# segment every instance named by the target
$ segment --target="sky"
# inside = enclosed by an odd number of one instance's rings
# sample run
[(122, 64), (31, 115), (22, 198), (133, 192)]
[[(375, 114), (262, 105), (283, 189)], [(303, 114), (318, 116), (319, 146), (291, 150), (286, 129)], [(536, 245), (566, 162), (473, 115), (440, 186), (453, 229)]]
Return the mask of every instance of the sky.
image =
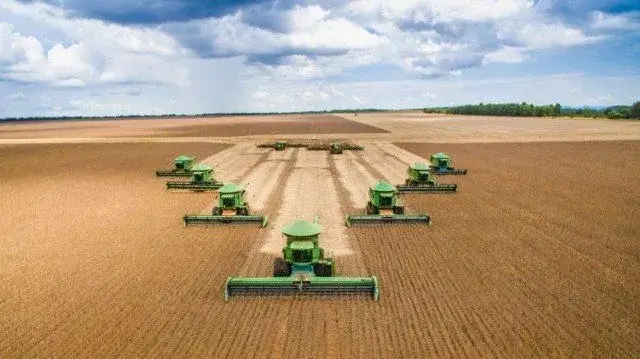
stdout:
[(0, 0), (0, 118), (38, 116), (89, 116), (137, 114), (312, 111), (351, 108), (403, 109), (487, 102), (531, 102), (539, 104), (559, 103), (569, 106), (601, 106), (631, 103), (640, 100), (640, 1), (580, 0), (394, 0), (312, 1), (290, 0), (269, 1), (123, 0), (97, 1), (75, 0)]

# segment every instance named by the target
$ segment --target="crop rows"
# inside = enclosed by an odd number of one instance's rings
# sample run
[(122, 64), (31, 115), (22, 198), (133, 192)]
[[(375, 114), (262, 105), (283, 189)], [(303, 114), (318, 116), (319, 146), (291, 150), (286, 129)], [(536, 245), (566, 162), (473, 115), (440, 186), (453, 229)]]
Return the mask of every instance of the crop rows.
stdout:
[[(228, 146), (205, 144), (122, 144), (1, 146), (0, 193), (6, 217), (0, 232), (0, 357), (135, 357), (296, 357), (464, 357), (597, 356), (638, 357), (640, 267), (638, 246), (640, 209), (638, 142), (442, 145), (371, 143), (362, 152), (331, 156), (323, 152), (258, 150), (242, 144), (220, 153)], [(280, 247), (284, 241), (278, 234), (280, 225), (299, 215), (311, 220), (312, 212), (320, 212), (327, 246), (348, 245), (352, 254), (335, 257), (340, 275), (378, 275), (382, 297), (378, 303), (364, 297), (234, 297), (226, 304), (221, 294), (229, 275), (269, 275), (274, 254), (259, 251), (271, 235)], [(180, 217), (185, 213), (198, 211), (212, 203), (211, 194), (176, 194), (164, 191), (163, 180), (152, 177), (153, 169), (166, 167), (176, 152), (192, 153), (215, 162), (221, 159), (238, 165), (219, 168), (220, 180), (250, 181), (250, 201), (272, 218), (271, 228), (204, 226), (182, 228)], [(439, 150), (452, 154), (456, 166), (469, 168), (468, 176), (440, 177), (441, 182), (460, 182), (460, 192), (453, 195), (404, 195), (404, 201), (412, 212), (430, 212), (434, 225), (381, 226), (345, 229), (341, 220), (346, 211), (362, 210), (367, 185), (379, 175), (398, 182), (408, 164)], [(29, 170), (33, 165), (42, 170), (36, 174)]]

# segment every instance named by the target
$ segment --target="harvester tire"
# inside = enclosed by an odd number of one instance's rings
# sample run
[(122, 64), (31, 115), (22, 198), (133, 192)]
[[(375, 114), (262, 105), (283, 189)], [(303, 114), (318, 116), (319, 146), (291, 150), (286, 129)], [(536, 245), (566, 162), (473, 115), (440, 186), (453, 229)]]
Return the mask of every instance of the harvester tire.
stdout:
[(333, 270), (331, 265), (323, 263), (318, 263), (313, 267), (314, 269), (314, 274), (319, 277), (332, 277), (333, 275)]
[(220, 215), (220, 208), (216, 206), (212, 208), (212, 215), (216, 216)]
[(404, 206), (398, 206), (393, 208), (393, 213), (396, 214), (404, 214), (405, 210), (404, 212)]
[(367, 204), (366, 210), (366, 214), (369, 215), (373, 214), (377, 214), (377, 212), (375, 208), (370, 201)]
[(281, 258), (278, 258), (274, 259), (274, 277), (286, 277), (290, 276), (292, 271), (291, 268), (290, 264), (286, 262)]

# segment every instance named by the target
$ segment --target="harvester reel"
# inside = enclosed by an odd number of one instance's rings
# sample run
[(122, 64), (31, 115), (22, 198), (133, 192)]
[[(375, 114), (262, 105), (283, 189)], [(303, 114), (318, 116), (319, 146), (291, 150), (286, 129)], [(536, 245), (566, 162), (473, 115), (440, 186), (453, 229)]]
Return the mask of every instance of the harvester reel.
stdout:
[(225, 300), (234, 295), (253, 295), (276, 294), (310, 295), (319, 294), (323, 295), (349, 293), (357, 294), (368, 293), (377, 301), (379, 294), (378, 282), (376, 277), (348, 277), (334, 276), (334, 263), (332, 259), (324, 257), (324, 252), (318, 243), (318, 237), (322, 231), (317, 219), (312, 223), (302, 220), (298, 220), (283, 228), (282, 232), (287, 238), (286, 246), (282, 249), (283, 257), (274, 259), (273, 277), (255, 277), (251, 278), (235, 277), (229, 277), (226, 284), (224, 294)]

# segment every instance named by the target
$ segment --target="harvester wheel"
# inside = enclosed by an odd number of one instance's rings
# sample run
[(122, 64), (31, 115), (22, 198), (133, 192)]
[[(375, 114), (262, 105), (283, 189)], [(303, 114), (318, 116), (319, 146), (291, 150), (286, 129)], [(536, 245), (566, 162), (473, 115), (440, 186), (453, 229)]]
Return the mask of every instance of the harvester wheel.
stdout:
[(333, 270), (331, 265), (323, 263), (319, 263), (314, 266), (314, 274), (319, 277), (329, 277), (333, 276)]
[(366, 211), (367, 215), (376, 214), (377, 214), (377, 212), (375, 208), (370, 201), (367, 204)]
[(404, 206), (395, 206), (397, 207), (393, 207), (393, 213), (396, 214), (404, 214), (405, 210), (404, 212)]
[(212, 215), (216, 216), (219, 215), (220, 215), (220, 208), (216, 206), (214, 207), (213, 207), (212, 211)]
[(290, 264), (286, 262), (281, 258), (276, 258), (274, 261), (274, 277), (286, 277), (290, 276), (292, 271), (291, 268)]

